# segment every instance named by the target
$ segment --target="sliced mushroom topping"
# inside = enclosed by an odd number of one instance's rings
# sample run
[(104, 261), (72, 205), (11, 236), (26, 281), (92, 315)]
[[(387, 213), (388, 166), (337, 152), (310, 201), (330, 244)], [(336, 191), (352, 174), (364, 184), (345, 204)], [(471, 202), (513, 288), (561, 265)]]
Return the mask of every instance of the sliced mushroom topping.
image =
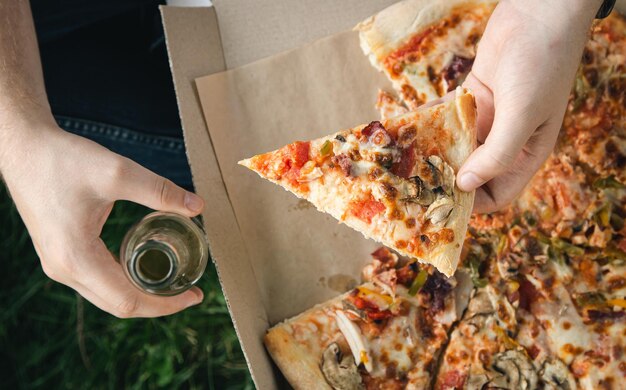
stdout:
[(454, 194), (455, 178), (455, 172), (451, 166), (444, 162), (443, 179), (443, 183), (442, 187), (447, 195), (451, 196)]
[(532, 390), (538, 388), (538, 376), (528, 356), (519, 350), (509, 350), (494, 356), (493, 369), (502, 374), (495, 377), (489, 382), (488, 386), (504, 389), (509, 389)]
[(496, 309), (491, 297), (490, 286), (477, 289), (475, 295), (471, 298), (467, 308), (467, 312), (468, 324), (472, 325), (477, 329), (482, 329), (485, 325), (487, 319), (495, 314)]
[(427, 158), (427, 164), (431, 171), (432, 176), (432, 180), (431, 184), (432, 184), (434, 188), (442, 186), (443, 182), (443, 161), (438, 155), (432, 155)]
[(335, 311), (336, 318), (336, 322), (339, 328), (349, 345), (355, 361), (357, 365), (362, 363), (367, 371), (371, 372), (373, 368), (373, 365), (369, 354), (366, 348), (364, 339), (359, 327), (349, 319), (343, 311), (339, 310)]
[(484, 374), (478, 374), (472, 375), (471, 372), (468, 378), (464, 387), (464, 389), (469, 390), (481, 390), (483, 389), (485, 384), (489, 383), (489, 378)]
[(326, 380), (334, 390), (360, 390), (364, 389), (361, 376), (358, 372), (353, 356), (349, 355), (343, 355), (339, 347), (336, 343), (331, 343), (323, 353), (322, 357), (321, 368), (323, 374)]
[(450, 215), (454, 207), (454, 202), (452, 198), (445, 196), (438, 196), (436, 200), (429, 206), (425, 214), (425, 219), (430, 220), (433, 225), (438, 226), (445, 226)]
[(442, 158), (436, 155), (432, 155), (428, 157), (427, 162), (431, 170), (433, 178), (433, 184), (432, 182), (434, 188), (440, 187), (448, 196), (452, 196), (455, 183), (455, 173), (452, 167), (441, 159)]
[(544, 389), (553, 390), (572, 390), (576, 389), (576, 383), (572, 374), (564, 362), (557, 358), (546, 360), (540, 372), (540, 378), (544, 386)]
[(414, 176), (404, 180), (401, 187), (402, 191), (402, 195), (401, 200), (409, 202), (417, 203), (423, 206), (428, 206), (432, 204), (435, 200), (435, 194), (429, 189), (426, 186), (422, 180), (419, 176)]

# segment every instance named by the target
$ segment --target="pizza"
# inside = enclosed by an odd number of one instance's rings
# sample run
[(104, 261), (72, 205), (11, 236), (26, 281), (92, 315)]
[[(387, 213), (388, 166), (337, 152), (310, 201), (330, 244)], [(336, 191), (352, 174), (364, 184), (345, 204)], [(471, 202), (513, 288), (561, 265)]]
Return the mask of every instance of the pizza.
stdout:
[(405, 106), (403, 102), (400, 100), (393, 94), (387, 91), (379, 90), (377, 101), (375, 107), (379, 111), (381, 119), (384, 120), (388, 119), (408, 113), (409, 109)]
[[(626, 21), (615, 13), (593, 27), (572, 92), (557, 147), (517, 200), (503, 211), (471, 217), (460, 255), (459, 267), (451, 278), (383, 248), (374, 252), (372, 262), (363, 269), (363, 286), (300, 316), (269, 329), (265, 344), (284, 372), (290, 350), (297, 349), (311, 361), (308, 370), (294, 371), (286, 377), (295, 388), (369, 389), (389, 388), (482, 389), (623, 389), (626, 381), (626, 184), (623, 164), (626, 158), (625, 89)], [(383, 119), (406, 114), (421, 102), (445, 95), (448, 85), (460, 85), (466, 72), (450, 72), (450, 81), (428, 75), (441, 75), (452, 56), (445, 50), (456, 46), (446, 43), (446, 26), (468, 26), (454, 30), (453, 42), (467, 42), (485, 21), (493, 7), (493, 2), (439, 2), (415, 0), (397, 4), (360, 24), (362, 43), (373, 62), (393, 80), (397, 95), (382, 90), (376, 103)], [(423, 344), (401, 343), (402, 355), (394, 352), (398, 323), (409, 323), (409, 328), (434, 329), (435, 338), (423, 338)], [(369, 292), (377, 294), (358, 304), (368, 310), (390, 310), (378, 323), (363, 313), (351, 314), (355, 297), (364, 298)], [(365, 335), (369, 328), (368, 321), (376, 324), (376, 336), (363, 338), (361, 345), (349, 340), (345, 318)], [(326, 357), (332, 357), (351, 380), (336, 382), (324, 373)], [(322, 309), (335, 333), (314, 324)], [(415, 318), (407, 311), (388, 309), (398, 300), (415, 309)], [(422, 56), (395, 55), (401, 47), (417, 49)], [(315, 374), (320, 381), (300, 382), (292, 376)], [(398, 371), (399, 359), (406, 354), (414, 357)], [(299, 328), (309, 328), (306, 338), (295, 340)], [(280, 349), (273, 347), (271, 340), (282, 334)], [(390, 61), (400, 58), (402, 66), (394, 71)], [(426, 42), (436, 42), (423, 52), (418, 48)], [(390, 22), (397, 20), (397, 35)], [(438, 287), (427, 286), (425, 279)], [(410, 86), (416, 94), (406, 92)], [(448, 23), (456, 15), (456, 23)]]
[(460, 191), (455, 184), (456, 172), (476, 146), (475, 105), (473, 95), (459, 87), (455, 98), (441, 104), (380, 121), (376, 121), (311, 141), (292, 143), (275, 151), (255, 156), (240, 163), (262, 176), (312, 203), (321, 211), (328, 213), (347, 225), (402, 254), (432, 265), (447, 276), (452, 276), (456, 268), (472, 208), (474, 194)]
[(626, 21), (615, 13), (596, 25), (584, 50), (583, 57), (578, 71), (564, 124), (565, 139), (569, 145), (563, 145), (563, 149), (570, 149), (568, 153), (576, 156), (580, 162), (590, 167), (595, 174), (604, 177), (611, 177), (624, 186), (626, 182), (626, 92), (626, 53)]
[(373, 253), (374, 261), (365, 269), (365, 283), (339, 297), (317, 306), (298, 316), (277, 325), (268, 331), (264, 341), (268, 350), (292, 386), (298, 389), (325, 389), (428, 388), (435, 379), (432, 374), (440, 354), (448, 339), (448, 332), (468, 304), (471, 282), (467, 274), (461, 271), (454, 277), (448, 278), (433, 268), (396, 255), (385, 248), (381, 248)]
[(414, 109), (431, 100), (442, 96), (459, 86), (469, 72), (476, 54), (476, 48), (497, 1), (493, 0), (415, 0), (400, 2), (365, 20), (356, 27), (360, 34), (361, 47), (374, 66), (385, 73), (408, 107)]

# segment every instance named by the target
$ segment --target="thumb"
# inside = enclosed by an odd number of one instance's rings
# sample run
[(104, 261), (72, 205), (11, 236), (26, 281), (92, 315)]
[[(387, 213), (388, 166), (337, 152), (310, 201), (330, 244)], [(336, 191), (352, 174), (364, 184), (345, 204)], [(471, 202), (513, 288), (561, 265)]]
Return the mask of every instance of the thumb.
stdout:
[[(483, 145), (479, 146), (467, 159), (459, 171), (457, 177), (457, 186), (464, 191), (472, 191), (494, 178), (509, 170), (516, 160), (531, 135), (537, 127), (527, 114), (527, 110), (521, 109), (514, 105), (502, 104), (495, 112), (493, 123)], [(489, 109), (483, 106), (483, 110)], [(478, 107), (479, 112), (482, 107)]]
[(117, 200), (126, 200), (141, 204), (152, 209), (163, 211), (173, 212), (192, 217), (199, 214), (204, 209), (204, 201), (201, 197), (178, 186), (169, 180), (156, 174), (127, 158), (123, 158), (122, 168), (117, 170), (118, 173), (113, 181), (113, 197)]

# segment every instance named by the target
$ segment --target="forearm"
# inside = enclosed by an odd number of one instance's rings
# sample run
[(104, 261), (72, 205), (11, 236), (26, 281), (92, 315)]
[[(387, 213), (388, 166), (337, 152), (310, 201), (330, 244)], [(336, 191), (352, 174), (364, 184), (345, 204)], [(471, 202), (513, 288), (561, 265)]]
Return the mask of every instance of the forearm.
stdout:
[(0, 173), (3, 168), (7, 159), (7, 155), (15, 148), (18, 140), (28, 136), (27, 133), (31, 128), (53, 123), (49, 105), (46, 94), (34, 25), (28, 0), (0, 0)]

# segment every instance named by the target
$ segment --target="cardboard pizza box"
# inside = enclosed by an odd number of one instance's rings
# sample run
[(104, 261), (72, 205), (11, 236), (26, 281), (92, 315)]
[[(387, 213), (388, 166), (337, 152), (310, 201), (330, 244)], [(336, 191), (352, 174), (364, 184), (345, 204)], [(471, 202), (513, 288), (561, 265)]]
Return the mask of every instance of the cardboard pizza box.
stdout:
[[(270, 326), (343, 292), (358, 281), (361, 269), (376, 244), (271, 183), (266, 182), (236, 163), (240, 159), (271, 150), (293, 141), (310, 139), (378, 118), (374, 105), (378, 88), (391, 88), (385, 78), (372, 67), (360, 50), (356, 33), (349, 31), (357, 22), (392, 4), (394, 0), (318, 0), (314, 3), (295, 0), (213, 0), (214, 7), (202, 8), (162, 7), (161, 11), (188, 155), (196, 190), (208, 203), (203, 215), (211, 252), (237, 333), (255, 384), (260, 389), (287, 387), (263, 346), (262, 337)], [(618, 1), (618, 8), (626, 13), (626, 0)]]

